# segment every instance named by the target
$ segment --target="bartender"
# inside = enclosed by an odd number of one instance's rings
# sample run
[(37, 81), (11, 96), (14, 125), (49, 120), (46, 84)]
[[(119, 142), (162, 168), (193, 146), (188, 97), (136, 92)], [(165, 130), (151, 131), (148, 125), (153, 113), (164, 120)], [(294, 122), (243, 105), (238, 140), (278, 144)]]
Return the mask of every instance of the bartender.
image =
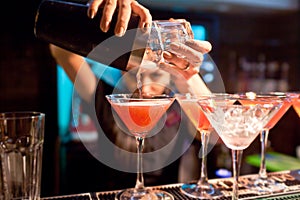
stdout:
[[(118, 127), (115, 122), (111, 112), (111, 108), (108, 102), (105, 98), (105, 94), (111, 94), (115, 86), (104, 77), (106, 76), (97, 77), (93, 68), (96, 69), (95, 65), (101, 65), (83, 57), (50, 44), (50, 50), (58, 65), (62, 67), (74, 84), (76, 91), (82, 99), (83, 107), (89, 106), (95, 96), (95, 109), (97, 112), (97, 119), (91, 118), (95, 123), (99, 123), (103, 131), (111, 141), (128, 151), (136, 151), (135, 139), (122, 132)], [(172, 44), (171, 47), (175, 51), (179, 52), (182, 56), (177, 56), (168, 52), (164, 52), (164, 58), (166, 62), (161, 63), (159, 67), (162, 78), (161, 80), (166, 81), (166, 77), (170, 78), (179, 89), (184, 90), (183, 93), (200, 91), (198, 92), (209, 93), (198, 74), (198, 67), (201, 63), (204, 54), (210, 51), (211, 47), (210, 43), (205, 41), (192, 40), (184, 44)], [(121, 189), (134, 186), (136, 174), (128, 173), (113, 169), (97, 160), (93, 160), (86, 165), (84, 170), (77, 173), (83, 173), (82, 180), (78, 180), (78, 176), (74, 175), (74, 182), (77, 182), (66, 192), (71, 193)], [(118, 18), (116, 26), (114, 27), (116, 36), (122, 37), (126, 31), (129, 18), (132, 12), (137, 14), (141, 17), (139, 28), (150, 27), (152, 19), (149, 10), (144, 7), (134, 0), (94, 0), (89, 2), (88, 16), (92, 18), (96, 15), (97, 11), (100, 6), (104, 6), (103, 14), (100, 23), (100, 27), (102, 31), (106, 32), (109, 28), (113, 28), (109, 26), (114, 12), (118, 12)], [(197, 169), (180, 170), (181, 167), (186, 168), (194, 165), (190, 163), (182, 162), (178, 159), (164, 169), (157, 170), (153, 172), (145, 174), (145, 185), (152, 185), (165, 184), (197, 179), (197, 173), (201, 170)], [(147, 152), (155, 151), (168, 142), (177, 132), (180, 121), (178, 117), (181, 114), (178, 105), (173, 105), (168, 112), (168, 124), (161, 130), (166, 132), (164, 139), (155, 137), (147, 139), (145, 146)], [(187, 135), (185, 137), (177, 139), (177, 145), (181, 146), (179, 150), (183, 153), (187, 150), (184, 146), (184, 140), (191, 136)], [(122, 77), (122, 72), (116, 72), (116, 77)], [(197, 148), (195, 147), (193, 154), (197, 155)], [(159, 80), (152, 80), (152, 85)], [(119, 159), (120, 155), (117, 158), (111, 157), (111, 159)], [(182, 84), (188, 84), (186, 88)], [(170, 156), (175, 152), (169, 152)], [(169, 160), (164, 156), (163, 160)], [(172, 137), (168, 135), (174, 133)], [(181, 170), (182, 174), (178, 173)]]

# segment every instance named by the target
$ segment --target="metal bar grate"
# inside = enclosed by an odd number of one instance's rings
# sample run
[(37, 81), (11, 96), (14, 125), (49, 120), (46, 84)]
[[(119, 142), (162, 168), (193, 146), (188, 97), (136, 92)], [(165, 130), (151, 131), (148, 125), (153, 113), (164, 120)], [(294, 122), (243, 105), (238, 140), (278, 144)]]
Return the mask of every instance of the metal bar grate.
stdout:
[[(300, 200), (300, 170), (293, 170), (295, 171), (274, 172), (269, 174), (273, 179), (286, 185), (287, 189), (284, 191), (275, 193), (271, 195), (262, 195), (255, 193), (241, 184), (239, 191), (239, 198), (242, 200), (251, 200), (255, 199), (260, 200)], [(61, 200), (89, 200), (93, 199), (98, 200), (114, 200), (119, 191), (115, 190), (117, 191), (112, 191), (91, 193), (87, 193), (75, 195), (59, 196), (56, 197), (42, 198), (42, 200), (54, 200), (52, 199)], [(231, 200), (232, 184), (232, 178), (227, 178), (225, 179), (213, 179), (208, 181), (220, 190), (223, 196), (215, 199), (220, 200)], [(179, 184), (174, 184), (152, 187), (155, 189), (163, 190), (172, 194), (175, 200), (194, 200), (194, 199), (185, 195), (181, 191), (181, 185), (183, 184), (177, 183)], [(253, 175), (240, 176), (240, 183), (246, 183), (255, 176)]]

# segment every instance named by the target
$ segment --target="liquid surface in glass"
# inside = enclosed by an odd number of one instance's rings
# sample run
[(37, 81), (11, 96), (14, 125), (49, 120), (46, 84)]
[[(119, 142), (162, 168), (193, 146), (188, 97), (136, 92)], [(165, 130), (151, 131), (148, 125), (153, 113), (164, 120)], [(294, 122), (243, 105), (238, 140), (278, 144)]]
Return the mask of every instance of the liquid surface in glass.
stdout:
[(131, 133), (138, 136), (146, 133), (153, 129), (156, 124), (166, 111), (169, 107), (173, 101), (171, 99), (161, 100), (148, 100), (144, 99), (142, 100), (138, 100), (122, 102), (112, 102), (111, 104)]

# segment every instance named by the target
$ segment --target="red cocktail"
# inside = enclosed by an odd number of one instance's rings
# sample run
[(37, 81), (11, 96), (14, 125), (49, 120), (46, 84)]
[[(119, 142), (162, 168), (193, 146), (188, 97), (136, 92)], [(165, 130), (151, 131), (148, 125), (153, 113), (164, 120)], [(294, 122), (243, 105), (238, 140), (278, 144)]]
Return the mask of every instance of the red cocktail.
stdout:
[(266, 167), (266, 161), (265, 157), (266, 153), (266, 149), (268, 138), (269, 132), (278, 122), (291, 106), (292, 102), (291, 98), (284, 93), (269, 93), (265, 94), (256, 94), (253, 96), (244, 95), (239, 101), (244, 105), (250, 105), (267, 104), (265, 103), (274, 104), (280, 104), (277, 109), (264, 126), (260, 133), (261, 149), (261, 161), (259, 173), (258, 178), (254, 178), (254, 183), (249, 185), (249, 188), (262, 193), (270, 193), (275, 192), (282, 191), (286, 188), (284, 184), (278, 183), (272, 179), (268, 178)]
[[(150, 98), (136, 98), (132, 97), (132, 94), (114, 94), (105, 96), (119, 117), (126, 126), (131, 134), (135, 136), (137, 145), (137, 176), (135, 188), (123, 190), (118, 194), (116, 199), (123, 200), (133, 199), (135, 200), (150, 199), (154, 199), (159, 200), (168, 199), (173, 200), (174, 198), (172, 195), (164, 191), (157, 190), (153, 190), (144, 186), (142, 154), (144, 144), (144, 140), (147, 134), (155, 127), (158, 122), (166, 112), (175, 99), (170, 97)], [(115, 118), (117, 122), (120, 119)]]
[(175, 96), (184, 112), (197, 130), (201, 137), (201, 151), (202, 159), (200, 177), (197, 183), (186, 183), (182, 185), (181, 190), (184, 194), (193, 198), (202, 199), (210, 199), (222, 196), (222, 194), (208, 182), (207, 169), (207, 153), (208, 155), (207, 148), (211, 133), (213, 129), (209, 121), (203, 112), (200, 105), (198, 103), (199, 99), (203, 98), (207, 98), (211, 96), (220, 96), (225, 97), (225, 94), (198, 95), (184, 94), (177, 94)]
[(157, 99), (153, 100), (154, 99), (134, 99), (127, 102), (112, 102), (111, 104), (112, 106), (129, 130), (134, 136), (141, 137), (145, 136), (149, 131), (153, 129), (156, 124), (165, 113), (173, 101), (169, 101)]
[(298, 93), (292, 93), (290, 94), (294, 97), (293, 100), (293, 107), (296, 112), (300, 118), (300, 92)]

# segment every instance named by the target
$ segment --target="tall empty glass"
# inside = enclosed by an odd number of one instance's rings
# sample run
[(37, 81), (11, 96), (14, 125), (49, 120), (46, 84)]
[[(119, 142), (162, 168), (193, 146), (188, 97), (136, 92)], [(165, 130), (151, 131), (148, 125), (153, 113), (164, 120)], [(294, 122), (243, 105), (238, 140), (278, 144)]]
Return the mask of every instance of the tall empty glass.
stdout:
[(7, 113), (0, 113), (0, 153), (1, 157), (0, 160), (1, 164), (0, 173), (0, 199), (8, 200), (9, 199), (23, 199), (36, 200), (40, 199), (41, 178), (43, 145), (44, 139), (44, 132), (45, 114), (37, 112), (9, 112)]

